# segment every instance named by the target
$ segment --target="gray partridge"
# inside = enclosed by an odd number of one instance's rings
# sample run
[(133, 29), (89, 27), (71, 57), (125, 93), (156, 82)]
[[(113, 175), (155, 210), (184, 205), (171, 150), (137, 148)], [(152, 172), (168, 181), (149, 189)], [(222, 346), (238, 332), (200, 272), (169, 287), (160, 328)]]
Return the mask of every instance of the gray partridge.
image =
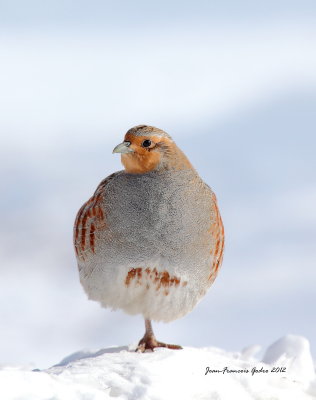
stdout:
[(180, 346), (157, 342), (152, 329), (151, 320), (168, 322), (181, 317), (191, 311), (215, 280), (222, 262), (224, 245), (224, 230), (215, 195), (210, 188), (200, 177), (187, 158), (167, 133), (152, 126), (140, 125), (129, 130), (126, 134), (123, 142), (114, 148), (113, 153), (120, 153), (124, 170), (111, 174), (100, 183), (92, 197), (81, 207), (77, 215), (74, 227), (74, 242), (81, 282), (89, 298), (99, 302), (104, 308), (121, 309), (130, 314), (142, 314), (145, 320), (146, 331), (138, 346), (137, 351), (152, 350), (156, 347), (181, 348)]

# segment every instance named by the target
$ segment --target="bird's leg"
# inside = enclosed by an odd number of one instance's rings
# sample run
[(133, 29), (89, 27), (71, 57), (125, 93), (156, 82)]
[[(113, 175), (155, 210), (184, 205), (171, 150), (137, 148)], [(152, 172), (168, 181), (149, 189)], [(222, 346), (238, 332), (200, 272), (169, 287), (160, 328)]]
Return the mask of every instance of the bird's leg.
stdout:
[(138, 346), (136, 350), (136, 352), (144, 352), (147, 350), (152, 351), (155, 349), (153, 348), (161, 347), (165, 347), (171, 349), (182, 349), (182, 347), (178, 345), (176, 345), (168, 344), (157, 341), (153, 332), (152, 326), (151, 324), (151, 320), (147, 319), (145, 319), (145, 326), (146, 330), (144, 335), (142, 339), (139, 341)]

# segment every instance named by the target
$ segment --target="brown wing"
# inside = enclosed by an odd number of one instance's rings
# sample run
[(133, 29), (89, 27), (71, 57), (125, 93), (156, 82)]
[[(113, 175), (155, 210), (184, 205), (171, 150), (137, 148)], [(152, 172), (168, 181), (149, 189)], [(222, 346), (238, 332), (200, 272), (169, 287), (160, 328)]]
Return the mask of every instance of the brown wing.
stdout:
[(106, 228), (106, 215), (104, 215), (103, 200), (106, 193), (106, 186), (118, 173), (118, 171), (103, 180), (97, 188), (94, 194), (80, 209), (77, 214), (74, 226), (74, 243), (77, 259), (84, 260), (89, 253), (95, 253), (95, 242), (96, 234), (101, 230)]
[(216, 197), (214, 193), (212, 193), (213, 201), (213, 205), (212, 219), (213, 221), (210, 229), (210, 233), (213, 239), (212, 242), (212, 246), (210, 252), (213, 256), (213, 263), (211, 267), (211, 272), (209, 276), (209, 280), (213, 281), (216, 277), (219, 269), (222, 263), (223, 257), (225, 239), (225, 235), (224, 228), (221, 216), (218, 208), (217, 201)]

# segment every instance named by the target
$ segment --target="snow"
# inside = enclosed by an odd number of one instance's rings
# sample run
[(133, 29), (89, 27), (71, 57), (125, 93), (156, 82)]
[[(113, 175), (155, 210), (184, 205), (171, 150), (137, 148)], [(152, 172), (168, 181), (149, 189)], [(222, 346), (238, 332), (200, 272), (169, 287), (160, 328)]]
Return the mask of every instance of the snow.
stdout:
[[(292, 400), (316, 399), (316, 377), (308, 341), (304, 337), (287, 335), (274, 343), (268, 348), (262, 362), (253, 357), (260, 349), (258, 345), (250, 346), (241, 352), (233, 353), (212, 347), (202, 348), (186, 347), (182, 350), (157, 349), (154, 353), (137, 354), (132, 347), (112, 347), (95, 352), (81, 351), (68, 356), (57, 365), (46, 370), (29, 370), (25, 368), (1, 367), (0, 372), (0, 398), (8, 400), (103, 400), (112, 398), (133, 400), (160, 399), (203, 399), (230, 400), (234, 398), (245, 400), (252, 399), (260, 400), (277, 399)], [(286, 368), (284, 372), (271, 372), (278, 367)]]
[(274, 343), (268, 348), (262, 361), (272, 365), (276, 364), (280, 366), (284, 365), (288, 365), (288, 370), (298, 379), (302, 381), (311, 380), (315, 377), (314, 365), (310, 350), (310, 345), (308, 340), (304, 338), (292, 335), (287, 335)]

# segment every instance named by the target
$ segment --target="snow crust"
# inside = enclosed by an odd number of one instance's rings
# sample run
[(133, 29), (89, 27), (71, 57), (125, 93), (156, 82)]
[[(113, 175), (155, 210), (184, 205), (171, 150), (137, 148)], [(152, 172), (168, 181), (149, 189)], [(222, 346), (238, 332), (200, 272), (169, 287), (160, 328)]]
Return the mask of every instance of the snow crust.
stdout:
[[(308, 341), (303, 337), (287, 335), (274, 343), (267, 349), (262, 362), (253, 356), (261, 349), (257, 346), (250, 346), (241, 352), (232, 353), (216, 348), (185, 348), (179, 351), (164, 349), (158, 349), (153, 353), (138, 354), (133, 351), (133, 347), (114, 347), (93, 352), (78, 352), (67, 357), (54, 367), (42, 371), (4, 366), (0, 369), (0, 398), (8, 400), (93, 400), (117, 399), (140, 400), (181, 399), (200, 400), (205, 399), (224, 400), (239, 399), (246, 400), (254, 399), (259, 400), (278, 399), (283, 400), (316, 399), (316, 377)], [(271, 372), (278, 368), (286, 368), (281, 372)]]

